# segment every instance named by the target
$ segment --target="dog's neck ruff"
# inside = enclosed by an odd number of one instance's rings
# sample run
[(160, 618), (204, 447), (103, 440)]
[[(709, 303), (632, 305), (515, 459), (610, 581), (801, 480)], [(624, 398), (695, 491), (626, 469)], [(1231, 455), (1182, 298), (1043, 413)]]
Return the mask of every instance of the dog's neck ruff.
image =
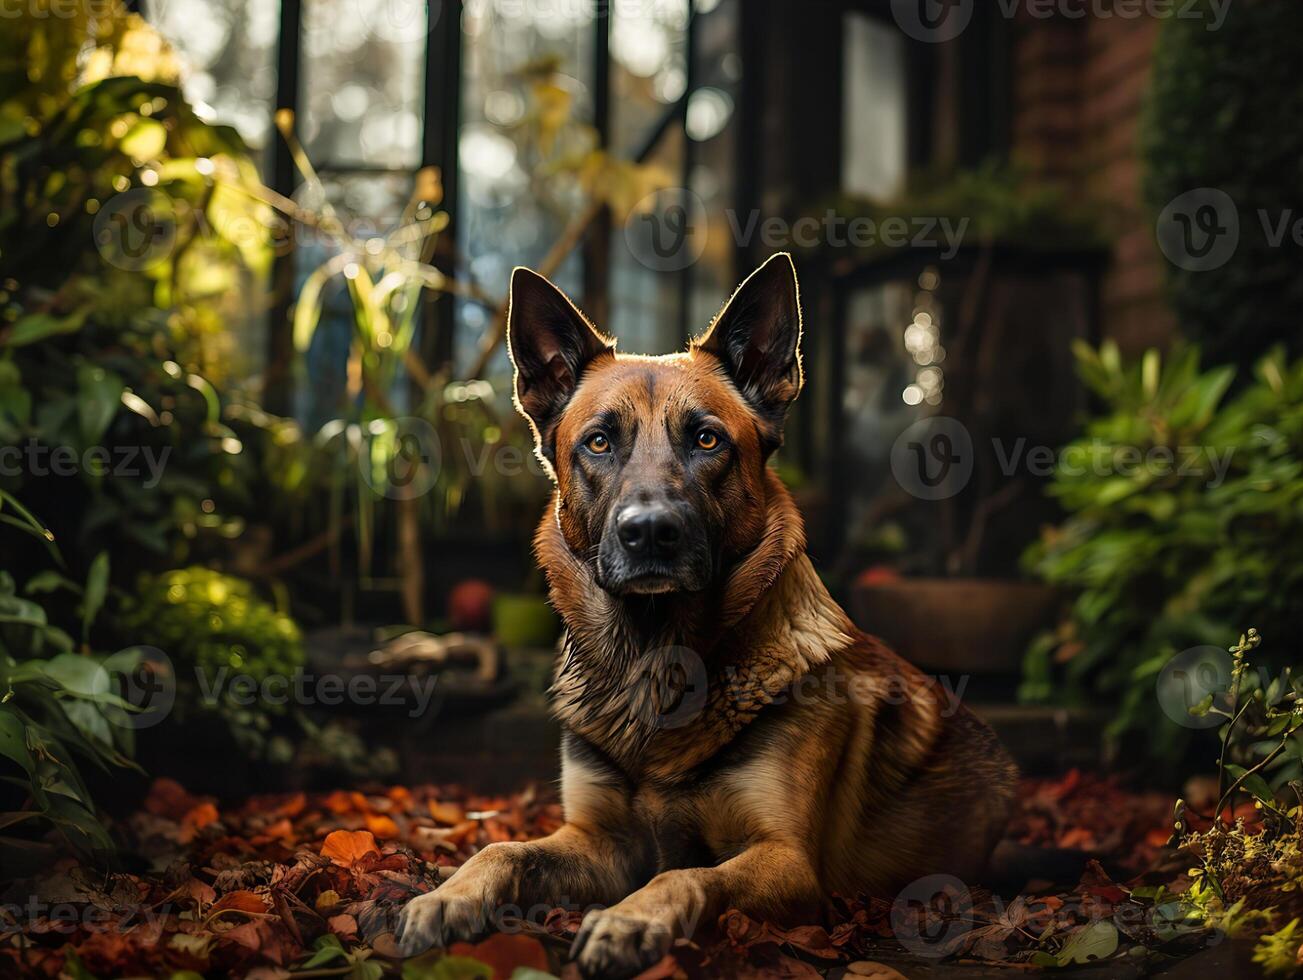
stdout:
[(567, 728), (598, 747), (631, 774), (667, 778), (685, 772), (717, 752), (779, 694), (852, 643), (853, 626), (829, 594), (805, 554), (801, 518), (788, 492), (770, 471), (766, 528), (760, 543), (729, 570), (720, 594), (627, 600), (610, 594), (598, 585), (592, 567), (572, 553), (550, 513), (541, 526), (535, 544), (549, 580), (551, 598), (567, 626), (551, 691), (554, 713)]

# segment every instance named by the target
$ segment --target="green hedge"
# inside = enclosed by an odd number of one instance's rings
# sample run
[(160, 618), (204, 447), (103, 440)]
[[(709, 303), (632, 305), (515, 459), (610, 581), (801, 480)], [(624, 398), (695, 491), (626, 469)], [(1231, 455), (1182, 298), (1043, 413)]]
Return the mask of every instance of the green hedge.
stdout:
[[(1303, 54), (1303, 4), (1292, 0), (1237, 0), (1224, 11), (1225, 21), (1215, 30), (1216, 17), (1173, 17), (1164, 24), (1155, 54), (1152, 81), (1141, 129), (1145, 200), (1156, 217), (1180, 195), (1199, 188), (1217, 188), (1230, 196), (1239, 212), (1241, 235), (1238, 249), (1225, 265), (1207, 272), (1188, 271), (1169, 263), (1172, 301), (1186, 337), (1200, 344), (1208, 362), (1250, 365), (1273, 344), (1284, 343), (1292, 354), (1303, 353), (1303, 248), (1292, 236), (1292, 223), (1303, 219), (1303, 86), (1300, 82), (1300, 58)], [(1275, 226), (1293, 208), (1283, 242), (1273, 246), (1262, 225), (1263, 214)]]

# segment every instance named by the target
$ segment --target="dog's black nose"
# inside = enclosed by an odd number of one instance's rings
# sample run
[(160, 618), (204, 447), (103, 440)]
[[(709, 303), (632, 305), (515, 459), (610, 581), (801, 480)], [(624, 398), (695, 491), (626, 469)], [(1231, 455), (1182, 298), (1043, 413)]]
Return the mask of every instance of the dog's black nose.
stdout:
[(648, 505), (628, 507), (621, 513), (617, 521), (617, 534), (622, 545), (629, 554), (640, 557), (653, 557), (661, 559), (671, 559), (677, 554), (683, 535), (682, 521), (672, 510), (663, 505)]

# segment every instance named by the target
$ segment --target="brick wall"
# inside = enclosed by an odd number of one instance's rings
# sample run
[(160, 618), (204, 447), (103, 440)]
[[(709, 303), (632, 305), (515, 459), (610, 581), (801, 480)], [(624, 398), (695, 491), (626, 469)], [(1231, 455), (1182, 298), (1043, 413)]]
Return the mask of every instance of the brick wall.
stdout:
[(1140, 110), (1148, 79), (1151, 54), (1160, 25), (1155, 19), (1114, 17), (1039, 20), (1025, 17), (1016, 24), (1012, 135), (1014, 155), (1041, 177), (1061, 183), (1073, 194), (1085, 193), (1102, 208), (1114, 237), (1112, 261), (1102, 284), (1101, 312), (1103, 335), (1116, 339), (1125, 352), (1134, 353), (1150, 346), (1167, 346), (1175, 336), (1176, 324), (1164, 296), (1162, 258), (1155, 244), (1153, 218), (1141, 201), (1141, 168), (1137, 145)]

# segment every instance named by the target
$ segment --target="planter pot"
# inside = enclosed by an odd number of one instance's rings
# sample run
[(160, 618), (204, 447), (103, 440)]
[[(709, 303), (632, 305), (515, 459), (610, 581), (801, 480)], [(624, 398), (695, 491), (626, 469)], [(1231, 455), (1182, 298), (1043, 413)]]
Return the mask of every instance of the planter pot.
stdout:
[(886, 640), (901, 655), (924, 670), (987, 674), (1019, 672), (1023, 656), (1034, 634), (1053, 623), (1057, 594), (1051, 587), (1035, 583), (969, 579), (902, 579), (855, 586), (850, 607), (857, 626)]
[(549, 647), (554, 643), (560, 631), (560, 622), (554, 611), (545, 599), (539, 596), (499, 594), (493, 600), (492, 616), (494, 637), (504, 646), (525, 647)]

